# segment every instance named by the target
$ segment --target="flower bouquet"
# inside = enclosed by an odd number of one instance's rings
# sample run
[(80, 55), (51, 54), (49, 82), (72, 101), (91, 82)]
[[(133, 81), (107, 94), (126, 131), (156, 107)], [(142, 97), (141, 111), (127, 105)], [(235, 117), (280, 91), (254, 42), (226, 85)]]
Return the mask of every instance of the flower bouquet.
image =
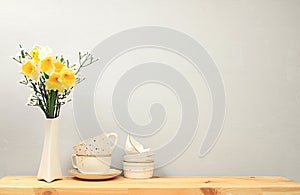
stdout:
[(32, 93), (27, 104), (31, 106), (37, 106), (41, 108), (47, 118), (55, 118), (59, 116), (61, 106), (70, 101), (71, 100), (66, 98), (69, 96), (74, 86), (80, 83), (85, 78), (81, 78), (78, 74), (82, 68), (86, 67), (96, 61), (90, 53), (83, 53), (79, 52), (79, 64), (75, 64), (71, 65), (69, 61), (65, 59), (62, 55), (55, 55), (49, 47), (34, 46), (32, 50), (28, 52), (20, 46), (20, 51), (19, 56), (12, 58), (22, 65), (21, 73), (24, 75), (24, 79), (20, 83), (25, 85), (32, 89)]
[(46, 121), (45, 136), (42, 156), (39, 171), (37, 176), (39, 180), (43, 180), (50, 182), (62, 178), (58, 152), (57, 135), (58, 117), (60, 113), (61, 106), (70, 101), (68, 97), (73, 90), (71, 89), (85, 79), (79, 76), (79, 72), (84, 68), (97, 61), (99, 59), (94, 59), (92, 55), (87, 52), (83, 54), (79, 52), (79, 64), (72, 64), (61, 55), (55, 55), (49, 47), (35, 46), (29, 51), (27, 51), (20, 46), (20, 51), (16, 57), (13, 57), (14, 60), (21, 64), (21, 72), (25, 78), (19, 82), (30, 88), (32, 92), (29, 98), (27, 105), (40, 107), (46, 117)]

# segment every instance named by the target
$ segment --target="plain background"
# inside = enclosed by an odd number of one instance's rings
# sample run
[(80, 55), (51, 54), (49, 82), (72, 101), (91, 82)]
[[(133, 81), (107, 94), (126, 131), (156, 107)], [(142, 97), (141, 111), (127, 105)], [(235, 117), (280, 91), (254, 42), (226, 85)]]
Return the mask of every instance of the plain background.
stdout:
[[(35, 175), (38, 169), (43, 140), (44, 117), (39, 109), (25, 106), (30, 91), (16, 82), (21, 79), (20, 66), (9, 58), (17, 53), (19, 43), (29, 49), (35, 44), (48, 45), (58, 53), (62, 53), (73, 61), (77, 60), (77, 51), (87, 49), (91, 50), (104, 39), (118, 32), (135, 27), (150, 25), (168, 27), (185, 33), (197, 40), (209, 53), (218, 66), (223, 78), (226, 90), (226, 118), (221, 136), (212, 151), (202, 159), (197, 156), (203, 133), (198, 133), (191, 145), (182, 156), (168, 165), (155, 171), (156, 175), (279, 175), (300, 181), (300, 64), (300, 0), (227, 0), (223, 1), (195, 0), (186, 1), (174, 0), (151, 1), (147, 0), (73, 1), (62, 0), (20, 1), (11, 0), (0, 2), (0, 89), (1, 93), (0, 110), (0, 177), (6, 175)], [(73, 152), (71, 147), (80, 141), (73, 113), (72, 103), (63, 107), (59, 138), (61, 162), (65, 176), (71, 167), (70, 157)], [(172, 128), (166, 131), (172, 133)]]

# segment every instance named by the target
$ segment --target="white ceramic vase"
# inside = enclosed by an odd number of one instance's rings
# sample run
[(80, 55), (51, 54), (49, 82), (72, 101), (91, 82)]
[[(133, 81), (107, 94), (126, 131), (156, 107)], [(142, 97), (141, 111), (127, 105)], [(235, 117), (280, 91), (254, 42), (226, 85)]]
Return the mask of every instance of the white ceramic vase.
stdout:
[(62, 175), (59, 157), (58, 138), (58, 126), (59, 118), (56, 118), (52, 119), (46, 119), (45, 132), (44, 139), (44, 143), (41, 161), (40, 160), (40, 165), (37, 177), (38, 180), (44, 180), (47, 182), (51, 182), (58, 179), (62, 179)]

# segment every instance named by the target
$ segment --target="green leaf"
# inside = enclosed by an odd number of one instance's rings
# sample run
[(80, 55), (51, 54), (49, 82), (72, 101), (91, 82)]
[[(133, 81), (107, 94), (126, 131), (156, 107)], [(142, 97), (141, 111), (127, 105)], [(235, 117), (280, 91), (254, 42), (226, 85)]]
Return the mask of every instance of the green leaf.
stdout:
[(49, 75), (44, 72), (44, 75), (46, 79), (49, 79)]
[(64, 58), (61, 58), (60, 61), (62, 64), (64, 62)]
[(25, 58), (24, 50), (21, 50), (21, 54), (22, 58)]

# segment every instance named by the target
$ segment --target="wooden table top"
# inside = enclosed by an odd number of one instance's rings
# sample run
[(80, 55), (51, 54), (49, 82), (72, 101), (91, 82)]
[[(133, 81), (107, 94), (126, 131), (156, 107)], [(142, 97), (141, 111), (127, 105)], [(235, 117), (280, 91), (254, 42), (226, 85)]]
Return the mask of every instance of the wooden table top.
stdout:
[(255, 176), (251, 177), (247, 176), (218, 176), (210, 177), (201, 176), (191, 177), (157, 177), (149, 179), (128, 179), (120, 176), (112, 180), (98, 181), (86, 181), (67, 176), (60, 180), (55, 181), (51, 183), (47, 183), (43, 181), (38, 181), (35, 176), (7, 176), (0, 179), (0, 194), (43, 194), (45, 195), (64, 194), (70, 195), (83, 194), (141, 194), (145, 195), (150, 194), (161, 194), (165, 195), (172, 194), (203, 194), (207, 195), (214, 194), (225, 194), (229, 195), (240, 194), (277, 194), (275, 195), (284, 194), (300, 194), (300, 183), (295, 182), (286, 178), (277, 176)]

